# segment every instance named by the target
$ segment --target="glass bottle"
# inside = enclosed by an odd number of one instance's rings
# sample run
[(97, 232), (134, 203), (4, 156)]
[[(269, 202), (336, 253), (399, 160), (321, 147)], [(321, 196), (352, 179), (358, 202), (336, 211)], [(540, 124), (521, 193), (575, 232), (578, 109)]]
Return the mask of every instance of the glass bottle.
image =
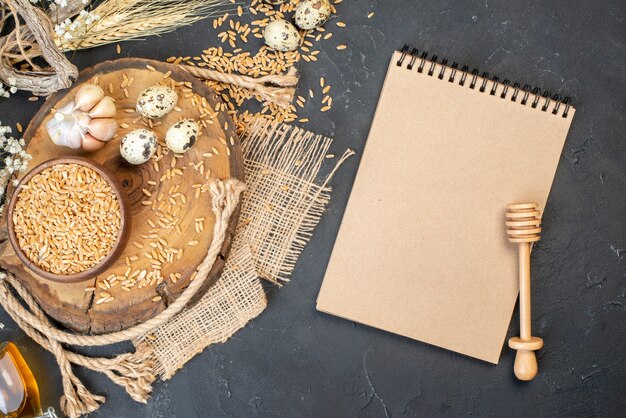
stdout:
[(42, 412), (38, 387), (35, 379), (29, 367), (16, 346), (10, 342), (5, 342), (0, 344), (0, 417), (14, 418), (21, 417), (56, 417), (52, 408), (48, 408), (45, 414)]

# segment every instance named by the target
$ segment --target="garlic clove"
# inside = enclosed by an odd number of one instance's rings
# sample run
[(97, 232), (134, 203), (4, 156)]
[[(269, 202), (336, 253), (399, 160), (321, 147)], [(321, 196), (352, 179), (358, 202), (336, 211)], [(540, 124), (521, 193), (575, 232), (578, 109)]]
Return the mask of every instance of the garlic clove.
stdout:
[(78, 90), (75, 97), (75, 107), (83, 111), (88, 111), (92, 109), (98, 102), (102, 100), (105, 94), (102, 88), (96, 85), (89, 83), (84, 83)]
[(104, 96), (87, 114), (92, 118), (112, 118), (116, 116), (116, 111), (115, 102), (113, 98), (109, 96)]
[(117, 131), (118, 127), (117, 120), (110, 118), (99, 118), (97, 119), (92, 119), (89, 123), (88, 127), (88, 131), (92, 136), (101, 141), (107, 142), (113, 138)]
[(98, 140), (88, 133), (82, 137), (82, 149), (86, 151), (87, 152), (93, 152), (98, 150), (105, 146), (105, 142)]

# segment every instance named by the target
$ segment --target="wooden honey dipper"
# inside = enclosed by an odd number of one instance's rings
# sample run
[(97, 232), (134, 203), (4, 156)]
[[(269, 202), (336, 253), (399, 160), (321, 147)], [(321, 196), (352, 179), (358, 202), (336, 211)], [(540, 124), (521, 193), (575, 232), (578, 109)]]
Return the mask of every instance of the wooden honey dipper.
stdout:
[(517, 351), (514, 367), (515, 376), (520, 380), (527, 381), (531, 380), (536, 376), (538, 369), (535, 351), (543, 347), (543, 339), (531, 335), (530, 262), (530, 256), (533, 243), (540, 240), (541, 225), (541, 218), (537, 203), (517, 203), (507, 205), (506, 214), (506, 225), (508, 238), (510, 242), (519, 244), (519, 285), (520, 289), (519, 302), (520, 328), (520, 337), (513, 337), (509, 339), (509, 347)]

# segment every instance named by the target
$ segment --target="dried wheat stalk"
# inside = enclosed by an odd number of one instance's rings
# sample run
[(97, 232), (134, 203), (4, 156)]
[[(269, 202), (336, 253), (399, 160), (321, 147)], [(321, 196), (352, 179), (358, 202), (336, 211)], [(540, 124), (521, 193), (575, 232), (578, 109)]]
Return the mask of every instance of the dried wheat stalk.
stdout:
[[(154, 35), (158, 35), (173, 31), (179, 27), (189, 25), (200, 20), (221, 14), (227, 9), (237, 7), (229, 0), (105, 0), (90, 12), (100, 17), (96, 21), (87, 25), (82, 36), (77, 39), (67, 40), (56, 39), (57, 45), (64, 51), (87, 49), (111, 43), (141, 38)], [(78, 16), (75, 21), (80, 25), (83, 17)]]

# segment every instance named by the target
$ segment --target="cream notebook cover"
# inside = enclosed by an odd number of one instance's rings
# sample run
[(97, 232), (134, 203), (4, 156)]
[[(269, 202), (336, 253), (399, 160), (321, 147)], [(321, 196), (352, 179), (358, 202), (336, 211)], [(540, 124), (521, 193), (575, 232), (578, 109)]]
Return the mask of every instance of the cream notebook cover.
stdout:
[(574, 111), (568, 101), (502, 80), (451, 66), (431, 61), (406, 48), (392, 57), (358, 172), (317, 302), (318, 310), (494, 363), (498, 362), (518, 292), (517, 247), (507, 241), (504, 222), (505, 206), (511, 202), (536, 201), (543, 211)]

